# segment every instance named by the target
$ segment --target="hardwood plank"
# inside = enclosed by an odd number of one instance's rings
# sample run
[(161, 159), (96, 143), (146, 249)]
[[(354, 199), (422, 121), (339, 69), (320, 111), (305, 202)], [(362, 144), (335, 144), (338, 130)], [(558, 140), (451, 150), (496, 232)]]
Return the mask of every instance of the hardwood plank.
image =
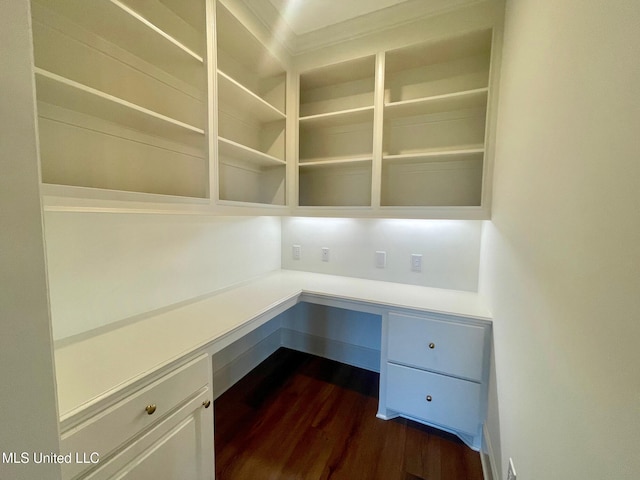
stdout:
[(216, 476), (217, 480), (272, 479), (323, 480), (377, 480), (483, 480), (479, 454), (470, 449), (454, 436), (404, 419), (385, 421), (376, 418), (379, 376), (375, 373), (283, 348), (279, 350), (215, 401)]

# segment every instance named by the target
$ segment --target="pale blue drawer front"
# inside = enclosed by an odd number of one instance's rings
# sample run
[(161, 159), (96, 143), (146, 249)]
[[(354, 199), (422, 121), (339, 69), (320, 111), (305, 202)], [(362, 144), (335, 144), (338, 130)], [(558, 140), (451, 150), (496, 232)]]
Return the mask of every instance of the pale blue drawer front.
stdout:
[[(481, 386), (476, 383), (393, 364), (388, 364), (387, 375), (387, 408), (399, 413), (455, 430), (476, 435), (480, 424), (480, 410)], [(427, 401), (427, 396), (431, 396), (431, 401)]]
[(485, 342), (485, 331), (483, 327), (408, 315), (390, 313), (388, 325), (388, 360), (394, 362), (443, 373), (480, 382), (483, 380), (483, 366)]

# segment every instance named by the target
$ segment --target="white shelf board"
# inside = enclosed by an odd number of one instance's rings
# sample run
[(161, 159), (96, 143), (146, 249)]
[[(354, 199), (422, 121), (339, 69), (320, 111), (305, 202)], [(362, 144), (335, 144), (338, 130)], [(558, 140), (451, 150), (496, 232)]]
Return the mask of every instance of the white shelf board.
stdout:
[(388, 119), (452, 111), (476, 108), (486, 108), (487, 104), (488, 88), (480, 88), (471, 90), (421, 98), (385, 104), (384, 117)]
[(42, 183), (41, 190), (43, 197), (43, 207), (45, 211), (74, 211), (78, 212), (105, 211), (125, 211), (138, 210), (142, 212), (153, 210), (176, 212), (186, 209), (186, 213), (192, 213), (190, 208), (195, 208), (194, 212), (201, 212), (201, 207), (210, 203), (209, 198), (179, 196), (107, 189), (88, 187)]
[(466, 146), (458, 146), (446, 148), (440, 148), (408, 153), (388, 155), (383, 155), (383, 162), (391, 162), (395, 161), (400, 162), (405, 161), (430, 159), (434, 161), (442, 160), (442, 157), (447, 157), (453, 160), (456, 157), (477, 154), (483, 154), (485, 149), (483, 145), (470, 145)]
[(221, 109), (226, 110), (240, 109), (250, 113), (255, 118), (265, 123), (285, 119), (286, 115), (282, 112), (236, 81), (223, 72), (218, 69), (218, 99)]
[(299, 167), (319, 167), (328, 166), (343, 165), (361, 163), (372, 162), (372, 156), (368, 156), (366, 157), (360, 157), (338, 158), (318, 159), (307, 161), (301, 161), (298, 163)]
[(53, 9), (67, 16), (97, 34), (118, 44), (127, 46), (127, 50), (159, 66), (177, 56), (188, 58), (203, 64), (204, 60), (202, 56), (195, 52), (139, 14), (119, 0), (94, 0), (87, 6), (86, 0), (67, 0), (63, 1), (47, 0), (35, 0), (40, 3)]
[(323, 128), (346, 125), (364, 123), (373, 121), (374, 107), (370, 106), (357, 108), (339, 111), (301, 117), (300, 118), (300, 127), (306, 127)]
[(227, 156), (250, 163), (257, 166), (264, 167), (286, 165), (286, 161), (264, 153), (222, 137), (218, 137), (219, 154)]
[(35, 71), (37, 96), (38, 100), (64, 108), (86, 114), (153, 135), (184, 141), (185, 133), (188, 139), (202, 141), (205, 134), (204, 130), (182, 122), (79, 83), (36, 67)]

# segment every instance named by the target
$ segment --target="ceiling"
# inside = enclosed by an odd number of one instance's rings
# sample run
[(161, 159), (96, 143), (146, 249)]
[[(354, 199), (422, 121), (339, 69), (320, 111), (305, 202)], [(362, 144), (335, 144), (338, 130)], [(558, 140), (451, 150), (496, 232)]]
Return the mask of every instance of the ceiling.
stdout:
[(484, 0), (225, 0), (231, 3), (242, 3), (270, 30), (273, 35), (292, 55), (296, 55), (333, 44), (410, 23), (422, 18), (442, 13)]
[(322, 28), (403, 3), (409, 0), (269, 0), (292, 31), (297, 35), (308, 33)]

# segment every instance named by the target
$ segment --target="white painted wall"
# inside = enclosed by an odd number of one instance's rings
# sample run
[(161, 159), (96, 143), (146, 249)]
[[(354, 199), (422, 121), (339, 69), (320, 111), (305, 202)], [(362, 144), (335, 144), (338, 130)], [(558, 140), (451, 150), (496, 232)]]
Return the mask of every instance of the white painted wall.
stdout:
[(484, 232), (480, 290), (488, 296), (493, 306), (496, 380), (489, 418), (489, 432), (504, 479), (509, 457), (513, 457), (519, 480), (638, 479), (640, 472), (640, 254), (640, 3), (636, 0), (589, 0), (512, 0), (507, 5), (494, 189), (493, 217)]
[(39, 167), (37, 158), (37, 136), (35, 124), (35, 96), (32, 69), (29, 0), (13, 0), (1, 3), (0, 28), (0, 201), (0, 456), (0, 478), (18, 480), (39, 478), (53, 479), (60, 478), (60, 466), (55, 464), (16, 464), (5, 462), (5, 455), (26, 453), (32, 461), (34, 452), (50, 453), (59, 451), (58, 417), (48, 299), (45, 256), (39, 186)]
[[(291, 217), (282, 219), (282, 268), (435, 287), (472, 291), (477, 290), (482, 221), (372, 219)], [(410, 257), (412, 253), (423, 254), (423, 268), (421, 273), (411, 272)], [(387, 267), (383, 269), (376, 268), (374, 259), (376, 250), (387, 251)], [(293, 260), (292, 247), (295, 243), (302, 246), (302, 256), (300, 260)], [(329, 263), (321, 261), (321, 247), (330, 247), (330, 259)]]
[(281, 230), (280, 219), (276, 217), (222, 217), (189, 215), (113, 214), (46, 212), (45, 225), (54, 338), (61, 339), (212, 292), (280, 268)]

